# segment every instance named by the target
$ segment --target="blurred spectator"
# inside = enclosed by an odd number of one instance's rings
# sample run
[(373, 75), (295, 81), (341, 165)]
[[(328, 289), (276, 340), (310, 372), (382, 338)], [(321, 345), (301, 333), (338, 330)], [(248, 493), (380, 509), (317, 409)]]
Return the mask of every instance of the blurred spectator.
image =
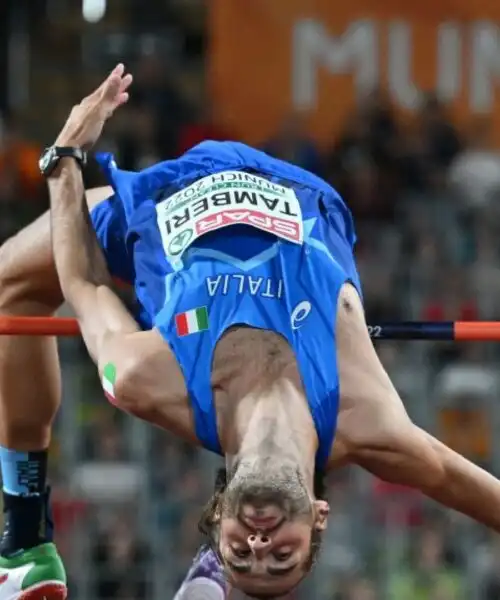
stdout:
[(451, 565), (445, 554), (445, 541), (440, 531), (434, 528), (423, 531), (418, 540), (415, 560), (404, 567), (397, 573), (393, 574), (390, 589), (389, 598), (395, 600), (430, 600), (458, 600), (466, 598), (465, 583), (460, 572)]
[(436, 278), (433, 283), (433, 289), (426, 302), (423, 307), (422, 314), (422, 320), (439, 321), (445, 320), (472, 321), (478, 319), (478, 306), (477, 301), (473, 297), (473, 292), (470, 285), (467, 280), (468, 276), (467, 271), (456, 269), (444, 274), (441, 272), (441, 276)]
[(11, 192), (18, 193), (23, 202), (38, 201), (40, 193), (43, 188), (43, 182), (38, 169), (38, 159), (40, 155), (41, 146), (26, 138), (22, 133), (20, 122), (12, 115), (0, 116), (0, 170), (1, 180), (0, 192), (4, 198)]
[(399, 485), (395, 485), (381, 480), (375, 480), (373, 488), (373, 507), (376, 519), (378, 523), (392, 528), (413, 527), (422, 525), (425, 520), (423, 512), (424, 504), (424, 499), (421, 494), (410, 488)]
[(135, 600), (140, 600), (148, 598), (147, 578), (148, 558), (148, 551), (141, 541), (134, 536), (134, 530), (130, 520), (130, 516), (123, 515), (113, 520), (104, 531), (99, 534), (92, 550), (92, 560), (96, 568), (97, 577), (93, 583), (92, 597), (102, 600), (133, 598)]
[(170, 3), (176, 14), (179, 27), (183, 29), (183, 55), (186, 61), (190, 62), (203, 60), (205, 53), (208, 35), (206, 25), (207, 21), (206, 14), (208, 10), (205, 0), (171, 0)]
[(162, 57), (152, 54), (143, 56), (134, 69), (134, 92), (131, 99), (131, 106), (139, 107), (145, 111), (150, 111), (154, 120), (161, 155), (165, 158), (174, 157), (176, 148), (176, 142), (179, 129), (189, 118), (189, 110), (183, 97), (176, 70), (167, 57)]
[(470, 275), (471, 283), (471, 289), (477, 299), (481, 317), (488, 319), (497, 319), (500, 314), (500, 307), (498, 301), (500, 294), (500, 258), (498, 228), (494, 216), (487, 211), (480, 217), (476, 218), (469, 230), (471, 234), (470, 241), (470, 249), (474, 255), (473, 260), (473, 268)]
[(372, 158), (371, 148), (369, 137), (371, 133), (369, 120), (362, 114), (355, 112), (348, 117), (346, 124), (338, 140), (334, 142), (333, 147), (327, 159), (327, 174), (332, 183), (337, 186), (342, 184), (347, 176), (358, 168), (359, 165), (370, 162)]
[(458, 198), (462, 200), (470, 208), (484, 208), (500, 197), (500, 155), (493, 145), (492, 132), (492, 126), (488, 119), (481, 118), (476, 120), (471, 127), (467, 146), (462, 153), (458, 154), (451, 164), (449, 172), (449, 180)]
[(41, 211), (45, 197), (45, 186), (38, 169), (38, 160), (40, 153), (40, 146), (30, 141), (21, 133), (19, 121), (12, 115), (0, 115), (0, 240), (4, 239), (14, 232), (19, 221), (26, 222), (33, 218)]
[(425, 193), (429, 188), (432, 159), (427, 142), (424, 131), (415, 126), (409, 128), (405, 136), (400, 139), (396, 161), (398, 168), (398, 180), (403, 190), (408, 193)]
[(458, 452), (477, 462), (485, 462), (490, 458), (493, 431), (491, 426), (490, 407), (498, 395), (499, 383), (496, 371), (482, 364), (473, 365), (470, 361), (464, 360), (445, 367), (439, 374), (437, 378), (435, 391), (438, 414), (439, 436), (444, 442)]
[(293, 113), (283, 120), (276, 133), (264, 146), (264, 150), (273, 156), (293, 163), (316, 174), (321, 174), (322, 170), (322, 160), (318, 150), (315, 144), (306, 132), (306, 115), (299, 113)]
[(430, 93), (425, 96), (417, 121), (417, 127), (423, 134), (428, 150), (431, 162), (430, 167), (434, 169), (447, 168), (460, 151), (462, 147), (461, 141), (457, 132), (447, 117), (445, 109), (435, 94)]
[(235, 139), (217, 123), (208, 97), (204, 102), (200, 102), (200, 104), (197, 116), (184, 125), (180, 128), (178, 140), (177, 155), (182, 154), (192, 147), (206, 140), (223, 141)]
[(363, 98), (362, 97), (358, 111), (358, 118), (365, 121), (367, 128), (367, 140), (371, 157), (379, 169), (392, 169), (399, 149), (400, 137), (399, 127), (394, 114), (388, 95), (381, 89), (377, 88)]
[(204, 541), (196, 526), (199, 516), (199, 508), (187, 505), (179, 521), (175, 536), (171, 541), (171, 552), (176, 566), (177, 580), (175, 583), (175, 587), (179, 586), (185, 574), (188, 570), (192, 562), (193, 558), (201, 544)]
[(117, 415), (112, 409), (96, 412), (87, 430), (87, 442), (86, 455), (92, 460), (105, 462), (109, 462), (123, 460), (125, 452), (124, 444), (125, 444)]
[(392, 220), (398, 195), (397, 182), (394, 170), (395, 166), (392, 153), (396, 143), (396, 129), (384, 141), (380, 132), (391, 129), (390, 120), (385, 120), (385, 109), (369, 106), (352, 114), (349, 118), (346, 126), (338, 141), (334, 144), (326, 163), (327, 177), (347, 201), (357, 221), (370, 220)]
[(143, 106), (127, 107), (125, 115), (122, 115), (122, 126), (116, 141), (118, 158), (121, 167), (127, 170), (133, 170), (137, 171), (146, 168), (159, 161), (164, 159), (159, 138), (158, 125), (155, 113), (145, 105)]
[(396, 290), (396, 272), (398, 264), (398, 256), (389, 235), (385, 236), (382, 229), (379, 235), (366, 235), (358, 247), (356, 252), (358, 267), (366, 297), (366, 306), (371, 318), (374, 322), (396, 320), (399, 316), (399, 307), (396, 293), (388, 293), (388, 290)]
[(350, 576), (362, 567), (362, 557), (354, 541), (358, 531), (356, 527), (356, 507), (350, 504), (349, 487), (349, 471), (343, 471), (328, 478), (328, 483), (336, 492), (329, 497), (330, 509), (328, 528), (323, 537), (322, 546), (323, 558), (316, 567), (316, 573), (326, 585), (332, 578), (336, 580), (343, 577)]
[(399, 128), (395, 118), (388, 98), (381, 89), (376, 90), (362, 98), (357, 109), (348, 118), (345, 128), (338, 141), (334, 144), (332, 153), (330, 157), (330, 166), (339, 165), (342, 170), (349, 171), (356, 168), (359, 163), (372, 162), (381, 170), (392, 169), (399, 149), (400, 136)]
[(370, 580), (359, 578), (350, 583), (345, 594), (343, 594), (339, 600), (379, 600), (379, 596), (376, 591), (375, 587)]
[(486, 561), (487, 563), (486, 570), (483, 574), (483, 583), (481, 587), (481, 593), (480, 600), (498, 600), (500, 597), (500, 544), (495, 535), (495, 538), (490, 539), (490, 543), (487, 548)]

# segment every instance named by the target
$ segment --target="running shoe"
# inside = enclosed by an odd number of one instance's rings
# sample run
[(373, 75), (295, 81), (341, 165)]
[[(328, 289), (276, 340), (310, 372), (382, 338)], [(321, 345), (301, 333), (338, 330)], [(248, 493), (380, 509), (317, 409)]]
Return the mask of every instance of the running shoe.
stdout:
[(7, 558), (0, 556), (0, 600), (65, 600), (67, 596), (67, 586), (65, 569), (54, 543), (45, 543), (30, 549), (19, 552)]

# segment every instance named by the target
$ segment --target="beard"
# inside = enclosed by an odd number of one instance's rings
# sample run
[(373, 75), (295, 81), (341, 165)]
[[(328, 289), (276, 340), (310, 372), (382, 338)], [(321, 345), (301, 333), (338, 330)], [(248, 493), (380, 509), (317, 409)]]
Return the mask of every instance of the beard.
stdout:
[(270, 455), (249, 460), (241, 460), (237, 462), (228, 477), (228, 483), (222, 499), (222, 515), (236, 517), (245, 503), (257, 509), (272, 505), (278, 507), (283, 513), (285, 519), (290, 520), (296, 517), (312, 515), (312, 509), (311, 500), (300, 471), (292, 461), (288, 461), (281, 456), (274, 457)]

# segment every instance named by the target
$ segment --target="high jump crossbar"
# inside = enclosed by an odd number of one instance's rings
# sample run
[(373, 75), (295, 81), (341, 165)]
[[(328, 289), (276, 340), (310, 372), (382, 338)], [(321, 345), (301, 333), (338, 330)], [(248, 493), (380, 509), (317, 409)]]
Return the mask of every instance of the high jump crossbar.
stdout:
[[(422, 340), (461, 341), (493, 341), (500, 342), (500, 321), (443, 321), (437, 322), (415, 321), (403, 321), (399, 322), (388, 322), (374, 323), (367, 326), (371, 337), (376, 340)], [(0, 335), (43, 336), (62, 336), (66, 337), (80, 335), (80, 330), (75, 318), (41, 317), (0, 316)]]

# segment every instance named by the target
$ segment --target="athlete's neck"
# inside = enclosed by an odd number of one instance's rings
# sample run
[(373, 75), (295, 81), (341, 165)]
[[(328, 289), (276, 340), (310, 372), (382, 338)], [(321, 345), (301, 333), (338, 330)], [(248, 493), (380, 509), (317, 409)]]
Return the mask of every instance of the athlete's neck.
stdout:
[(315, 456), (318, 444), (316, 432), (306, 399), (301, 391), (287, 379), (283, 378), (272, 385), (265, 393), (260, 389), (258, 394), (250, 395), (239, 401), (232, 414), (230, 422), (223, 429), (222, 443), (226, 454), (227, 471), (232, 474), (237, 464), (239, 469), (244, 468), (248, 473), (264, 468), (271, 472), (274, 466), (283, 465), (297, 471), (312, 498), (315, 466)]

